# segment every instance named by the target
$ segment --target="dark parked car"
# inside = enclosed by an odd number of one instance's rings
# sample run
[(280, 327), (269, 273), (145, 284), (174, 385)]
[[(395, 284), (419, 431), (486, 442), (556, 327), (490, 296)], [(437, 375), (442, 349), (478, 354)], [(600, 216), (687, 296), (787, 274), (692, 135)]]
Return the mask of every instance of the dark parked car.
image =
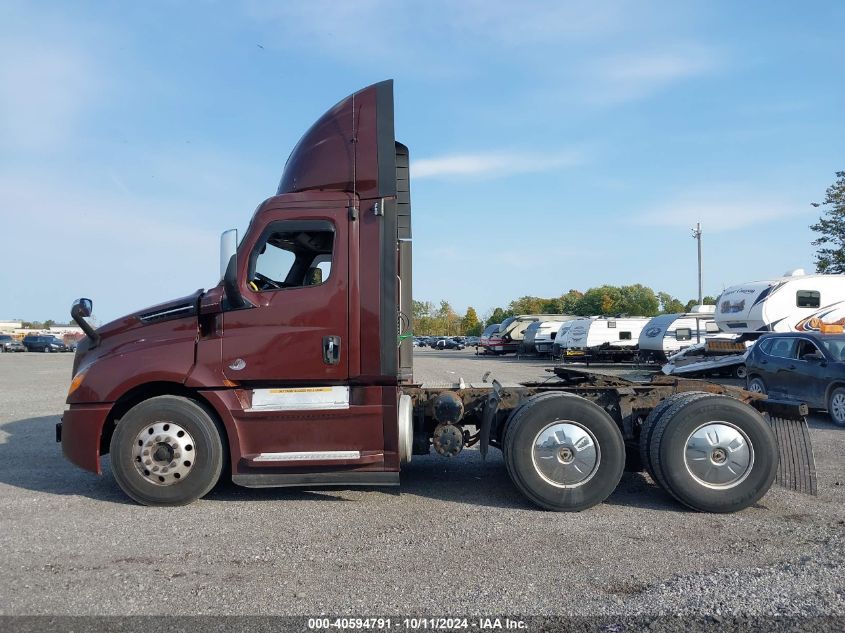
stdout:
[(439, 350), (448, 349), (454, 349), (461, 350), (465, 348), (465, 346), (463, 342), (459, 340), (451, 338), (442, 338), (438, 340), (431, 346)]
[(0, 335), (0, 353), (7, 352), (19, 352), (26, 351), (26, 349), (20, 341), (9, 335)]
[(812, 408), (826, 409), (835, 425), (845, 426), (845, 356), (845, 335), (823, 335), (815, 333), (779, 333), (762, 336), (750, 350), (746, 363), (747, 369), (747, 386), (750, 391), (766, 393), (774, 397), (802, 401)]
[(65, 352), (70, 351), (63, 341), (54, 336), (44, 335), (31, 335), (24, 337), (22, 342), (28, 352)]

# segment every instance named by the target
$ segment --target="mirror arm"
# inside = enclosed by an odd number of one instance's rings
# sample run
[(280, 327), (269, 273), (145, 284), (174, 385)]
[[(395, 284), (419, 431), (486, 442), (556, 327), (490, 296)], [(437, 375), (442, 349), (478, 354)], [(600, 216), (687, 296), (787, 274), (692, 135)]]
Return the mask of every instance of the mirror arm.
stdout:
[(96, 347), (100, 342), (100, 337), (99, 335), (84, 318), (82, 314), (82, 305), (76, 304), (71, 307), (71, 315), (73, 319), (80, 327), (92, 342), (90, 348)]

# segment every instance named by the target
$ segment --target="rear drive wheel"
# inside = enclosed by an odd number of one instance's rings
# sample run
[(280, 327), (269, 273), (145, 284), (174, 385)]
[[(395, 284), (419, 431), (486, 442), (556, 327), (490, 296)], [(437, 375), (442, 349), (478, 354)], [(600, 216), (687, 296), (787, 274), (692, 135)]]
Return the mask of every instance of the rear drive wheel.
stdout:
[(654, 407), (646, 418), (641, 427), (639, 439), (639, 450), (640, 462), (655, 483), (659, 483), (651, 462), (650, 454), (650, 450), (653, 433), (656, 424), (665, 413), (669, 409), (680, 401), (689, 399), (695, 396), (707, 395), (702, 392), (692, 391), (690, 392), (683, 392), (674, 394), (664, 399), (655, 407)]
[(559, 511), (581, 511), (601, 502), (612, 493), (621, 478), (625, 462), (625, 449), (622, 435), (615, 423), (605, 411), (584, 398), (562, 394), (544, 394), (529, 400), (513, 413), (507, 427), (504, 441), (506, 466), (511, 479), (519, 490), (534, 503), (545, 509)]
[(762, 378), (756, 377), (751, 379), (748, 383), (747, 390), (754, 393), (767, 394), (767, 388), (765, 383)]
[(831, 419), (834, 424), (845, 427), (845, 388), (837, 387), (831, 392), (828, 405), (828, 412)]
[(778, 463), (778, 453), (774, 433), (760, 414), (753, 408), (737, 400), (722, 395), (708, 395), (680, 402), (667, 410), (656, 424), (650, 450), (651, 461), (659, 482), (672, 496), (685, 505), (698, 511), (723, 513), (741, 510), (757, 502), (770, 488), (774, 479)]
[(211, 414), (197, 402), (186, 398), (174, 396), (159, 396), (139, 403), (120, 419), (113, 434), (110, 447), (112, 470), (119, 485), (127, 495), (139, 503), (152, 506), (185, 505), (207, 494), (218, 481), (223, 467), (224, 455), (221, 433)]
[(744, 363), (739, 365), (735, 366), (732, 372), (733, 377), (740, 379), (745, 379), (747, 376), (747, 369)]

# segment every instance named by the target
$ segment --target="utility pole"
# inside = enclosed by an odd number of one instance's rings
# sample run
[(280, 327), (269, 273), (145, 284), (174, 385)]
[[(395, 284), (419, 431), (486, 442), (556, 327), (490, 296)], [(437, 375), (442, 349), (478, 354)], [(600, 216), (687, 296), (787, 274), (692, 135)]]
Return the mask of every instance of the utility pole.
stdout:
[[(703, 301), (702, 282), (702, 260), (701, 239), (702, 231), (700, 222), (698, 222), (695, 228), (692, 229), (692, 236), (697, 242), (698, 281), (698, 304), (702, 305)], [(696, 319), (696, 326), (697, 334), (696, 339), (700, 344), (700, 323), (698, 319)]]
[(700, 306), (703, 302), (702, 285), (702, 260), (701, 239), (702, 231), (700, 222), (692, 229), (692, 237), (697, 240), (697, 250), (698, 272), (698, 302)]

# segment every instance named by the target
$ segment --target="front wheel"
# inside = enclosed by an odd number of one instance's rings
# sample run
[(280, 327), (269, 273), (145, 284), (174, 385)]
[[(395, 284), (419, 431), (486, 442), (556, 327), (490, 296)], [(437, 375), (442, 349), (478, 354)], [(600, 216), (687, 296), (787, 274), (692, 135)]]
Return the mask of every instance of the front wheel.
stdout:
[(845, 427), (845, 388), (837, 387), (831, 392), (828, 405), (828, 412), (833, 423), (838, 426)]
[(43, 350), (42, 349), (43, 353), (50, 353), (51, 351), (50, 347), (49, 346), (45, 346)]
[(110, 449), (112, 470), (119, 485), (128, 496), (141, 504), (153, 506), (184, 505), (204, 496), (215, 486), (221, 474), (225, 458), (220, 430), (211, 413), (197, 402), (183, 397), (166, 395), (152, 398), (136, 405), (119, 420), (111, 440)]
[(506, 467), (514, 484), (527, 498), (544, 509), (559, 511), (581, 511), (602, 502), (613, 492), (621, 478), (625, 464), (625, 447), (621, 433), (616, 424), (604, 410), (584, 398), (562, 394), (543, 394), (530, 399), (513, 413), (507, 425), (503, 444)]

